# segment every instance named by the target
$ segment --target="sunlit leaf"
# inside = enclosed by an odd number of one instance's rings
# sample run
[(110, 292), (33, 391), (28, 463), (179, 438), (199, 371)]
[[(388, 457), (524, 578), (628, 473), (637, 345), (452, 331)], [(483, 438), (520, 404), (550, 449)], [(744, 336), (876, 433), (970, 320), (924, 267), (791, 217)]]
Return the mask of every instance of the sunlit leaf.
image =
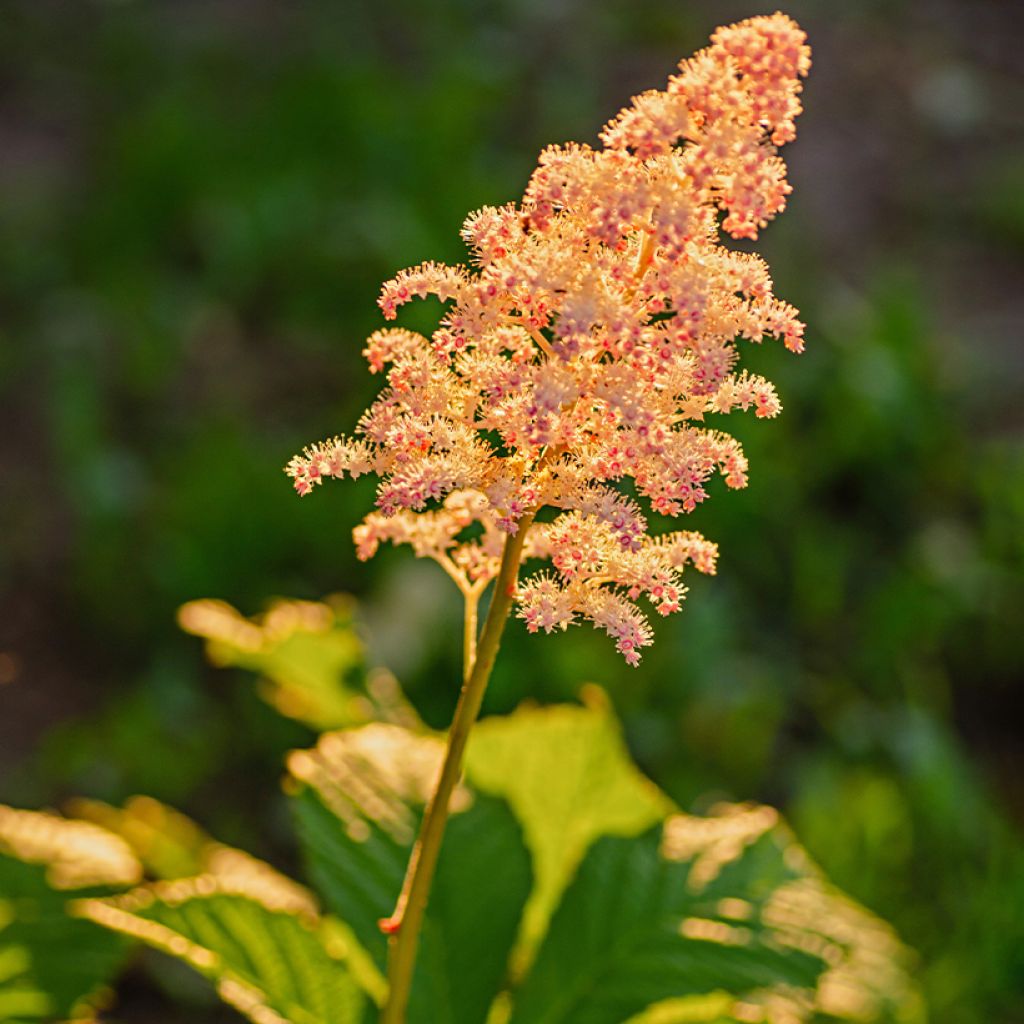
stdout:
[(92, 1009), (105, 998), (105, 989), (124, 955), (125, 943), (89, 922), (70, 917), (66, 911), (69, 898), (111, 894), (139, 881), (140, 867), (126, 843), (93, 824), (66, 820), (53, 815), (14, 809), (0, 805), (0, 1018), (5, 1024), (92, 1016)]
[(300, 720), (320, 731), (359, 724), (377, 719), (415, 725), (418, 720), (392, 677), (383, 672), (367, 672), (362, 645), (352, 624), (350, 602), (338, 596), (327, 603), (277, 599), (261, 614), (248, 619), (226, 602), (209, 599), (188, 602), (179, 610), (178, 621), (184, 630), (205, 639), (208, 657), (215, 665), (243, 667), (261, 675), (260, 694), (282, 714)]
[[(102, 825), (127, 840), (150, 875), (161, 880), (185, 879), (202, 874), (210, 876), (221, 885), (307, 916), (317, 914), (316, 900), (308, 890), (265, 863), (243, 851), (217, 842), (185, 815), (149, 797), (132, 797), (121, 809), (99, 801), (77, 799), (69, 802), (69, 811)], [(348, 928), (338, 921), (328, 917), (321, 919), (321, 934), (332, 956), (344, 961), (361, 988), (380, 999), (384, 981)]]
[(329, 953), (330, 944), (321, 938), (319, 921), (293, 892), (270, 885), (253, 885), (250, 878), (222, 879), (206, 874), (194, 879), (154, 883), (113, 899), (80, 901), (75, 908), (80, 915), (113, 931), (128, 935), (183, 961), (213, 981), (222, 998), (257, 1024), (353, 1024), (360, 1021), (365, 999), (345, 965)]
[(253, 895), (269, 894), (278, 900), (287, 899), (298, 911), (316, 913), (316, 902), (308, 890), (262, 861), (241, 850), (216, 841), (188, 816), (150, 797), (137, 796), (129, 799), (121, 809), (96, 800), (75, 799), (68, 802), (68, 811), (102, 826), (127, 842), (149, 875), (158, 880), (173, 880), (207, 874)]
[(532, 969), (516, 996), (511, 1024), (622, 1024), (672, 1024), (687, 1021), (804, 1021), (831, 1019), (858, 1021), (910, 1021), (919, 1019), (920, 1003), (904, 969), (905, 953), (886, 926), (830, 888), (768, 807), (730, 807), (711, 819), (675, 814), (663, 826), (633, 838), (606, 837), (593, 844), (555, 915)]
[(470, 739), (466, 762), (466, 776), (477, 790), (505, 798), (521, 822), (533, 858), (536, 881), (524, 917), (523, 936), (526, 949), (534, 947), (542, 935), (557, 900), (589, 845), (601, 835), (637, 835), (674, 810), (671, 801), (637, 770), (629, 756), (618, 725), (602, 692), (595, 687), (585, 691), (588, 706), (523, 707), (510, 716), (484, 719), (476, 725)]
[(69, 801), (66, 807), (68, 813), (78, 818), (94, 822), (124, 839), (133, 850), (148, 874), (158, 879), (176, 879), (200, 874), (205, 871), (208, 852), (215, 842), (191, 819), (170, 807), (150, 797), (136, 795), (119, 808), (100, 801), (80, 798)]
[[(323, 737), (315, 749), (293, 753), (288, 764), (297, 787), (296, 814), (312, 877), (330, 907), (347, 923), (384, 972), (387, 943), (377, 924), (393, 912), (424, 803), (437, 775), (444, 747), (436, 737), (417, 735), (396, 727), (379, 725)], [(410, 1020), (442, 1024), (481, 1024), (505, 977), (509, 954), (531, 884), (530, 863), (518, 824), (504, 803), (460, 789), (456, 792), (424, 926), (410, 1006)]]

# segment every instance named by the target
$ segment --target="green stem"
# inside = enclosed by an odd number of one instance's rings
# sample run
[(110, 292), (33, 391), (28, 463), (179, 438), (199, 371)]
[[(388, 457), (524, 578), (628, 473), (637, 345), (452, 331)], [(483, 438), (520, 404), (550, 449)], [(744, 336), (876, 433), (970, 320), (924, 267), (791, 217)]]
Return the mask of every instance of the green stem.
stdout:
[(471, 671), (476, 658), (478, 623), (479, 590), (472, 588), (464, 593), (463, 681), (467, 679)]
[(404, 885), (393, 916), (382, 925), (389, 934), (388, 967), (389, 995), (380, 1017), (380, 1024), (404, 1024), (412, 983), (419, 938), (448, 815), (450, 799), (460, 776), (463, 757), (471, 728), (478, 715), (488, 680), (495, 661), (502, 634), (513, 600), (523, 545), (534, 516), (529, 514), (519, 521), (517, 532), (507, 537), (491, 601), (472, 665), (467, 671), (448, 736), (446, 753), (437, 786), (426, 808), (419, 835), (412, 851)]

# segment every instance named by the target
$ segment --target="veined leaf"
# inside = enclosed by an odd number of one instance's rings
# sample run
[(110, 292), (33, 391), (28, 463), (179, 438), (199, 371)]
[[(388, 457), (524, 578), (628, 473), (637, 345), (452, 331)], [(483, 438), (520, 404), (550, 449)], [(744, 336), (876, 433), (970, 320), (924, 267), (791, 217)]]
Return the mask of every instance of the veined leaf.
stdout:
[(309, 891), (269, 865), (245, 852), (216, 841), (189, 817), (150, 797), (137, 796), (130, 798), (121, 809), (99, 801), (80, 799), (70, 801), (67, 807), (78, 816), (92, 821), (125, 840), (132, 849), (149, 875), (159, 880), (173, 880), (209, 875), (248, 895), (287, 903), (298, 912), (316, 915), (316, 901)]
[(558, 909), (529, 976), (515, 996), (512, 1024), (673, 1024), (686, 1021), (916, 1020), (920, 1004), (902, 966), (902, 948), (885, 926), (829, 888), (768, 807), (733, 807), (712, 818), (673, 815), (663, 827), (634, 838), (605, 837), (593, 845)]
[(586, 689), (587, 706), (523, 707), (510, 716), (484, 719), (475, 726), (469, 742), (466, 763), (466, 778), (478, 790), (506, 799), (520, 821), (533, 859), (536, 881), (524, 917), (520, 970), (541, 938), (558, 899), (590, 844), (602, 835), (632, 836), (643, 832), (675, 809), (671, 801), (636, 769), (629, 756), (618, 725), (602, 692), (595, 687)]
[[(296, 815), (311, 874), (328, 905), (348, 924), (383, 972), (386, 959), (386, 941), (377, 924), (393, 912), (424, 804), (438, 772), (444, 749), (440, 740), (391, 726), (378, 725), (324, 736), (314, 750), (293, 753), (288, 763), (297, 787)], [(505, 976), (509, 954), (530, 887), (530, 863), (518, 825), (503, 802), (470, 794), (464, 787), (456, 792), (423, 930), (409, 1013), (410, 1024), (482, 1024)]]
[(204, 873), (209, 850), (216, 844), (198, 825), (185, 815), (150, 797), (136, 796), (126, 801), (123, 807), (116, 807), (97, 800), (79, 798), (69, 801), (66, 810), (75, 817), (91, 821), (124, 839), (132, 849), (149, 875), (158, 879), (179, 879)]
[[(325, 734), (313, 749), (293, 752), (288, 759), (299, 833), (313, 882), (328, 906), (344, 920), (382, 968), (386, 958), (386, 940), (377, 922), (391, 914), (404, 877), (409, 853), (418, 828), (421, 811), (440, 768), (444, 744), (436, 736), (420, 736), (391, 725), (370, 725), (360, 729)], [(453, 807), (465, 807), (471, 797), (461, 788), (453, 799)]]
[(0, 805), (0, 1018), (5, 1024), (92, 1016), (92, 1010), (103, 1000), (104, 988), (118, 968), (126, 948), (124, 941), (87, 922), (70, 917), (66, 910), (69, 898), (109, 894), (139, 881), (140, 867), (126, 843), (95, 825), (63, 819), (53, 815), (15, 809)]
[[(175, 880), (207, 874), (231, 889), (307, 916), (317, 916), (317, 903), (309, 891), (262, 861), (240, 850), (217, 842), (185, 815), (149, 797), (132, 797), (121, 809), (99, 801), (79, 799), (70, 802), (68, 807), (79, 816), (100, 824), (125, 839), (136, 853), (149, 875), (161, 880)], [(330, 954), (345, 963), (361, 988), (379, 1001), (385, 981), (345, 925), (328, 917), (321, 920), (321, 935)]]
[(205, 639), (208, 658), (218, 666), (238, 666), (260, 674), (260, 694), (282, 714), (300, 720), (318, 731), (346, 727), (377, 719), (415, 726), (419, 720), (392, 677), (382, 672), (367, 673), (363, 648), (352, 624), (350, 601), (339, 596), (327, 602), (277, 600), (262, 614), (248, 619), (226, 602), (210, 599), (191, 601), (180, 608), (177, 619), (184, 630)]
[(912, 954), (900, 942), (890, 926), (840, 892), (811, 867), (806, 877), (779, 889), (774, 895), (769, 907), (770, 920), (789, 934), (807, 933), (827, 942), (831, 955), (826, 956), (829, 967), (818, 982), (813, 1021), (875, 1022), (879, 1024), (923, 1024), (927, 1017), (922, 995), (911, 977)]
[(358, 1024), (366, 1001), (344, 964), (333, 958), (319, 933), (319, 923), (290, 892), (264, 886), (258, 898), (251, 893), (251, 880), (236, 885), (206, 874), (193, 879), (156, 883), (112, 899), (79, 901), (74, 908), (78, 914), (113, 931), (128, 935), (186, 962), (214, 982), (221, 997), (257, 1024)]

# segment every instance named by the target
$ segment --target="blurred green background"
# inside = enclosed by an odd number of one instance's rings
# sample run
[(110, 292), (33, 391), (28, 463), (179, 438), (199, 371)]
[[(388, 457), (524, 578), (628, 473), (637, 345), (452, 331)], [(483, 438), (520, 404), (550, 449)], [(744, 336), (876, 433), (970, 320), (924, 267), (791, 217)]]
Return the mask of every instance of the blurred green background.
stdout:
[[(263, 706), (246, 677), (206, 667), (199, 642), (176, 629), (175, 608), (193, 597), (218, 596), (252, 614), (272, 596), (356, 595), (373, 662), (391, 667), (428, 723), (447, 723), (459, 678), (458, 597), (437, 568), (389, 550), (365, 567), (355, 561), (348, 534), (372, 503), (372, 482), (329, 486), (300, 503), (279, 468), (303, 444), (350, 427), (379, 385), (359, 358), (363, 337), (382, 323), (374, 302), (382, 279), (421, 259), (461, 260), (458, 226), (469, 209), (518, 197), (544, 143), (588, 140), (633, 92), (656, 86), (721, 23), (771, 9), (712, 0), (343, 2), (8, 2), (0, 17), (0, 801), (54, 807), (74, 793), (116, 801), (142, 791), (185, 808), (216, 834), (290, 867), (294, 857), (277, 790), (281, 753), (310, 735)], [(1000, 1), (831, 3), (795, 0), (784, 8), (808, 29), (815, 57), (797, 143), (787, 149), (794, 191), (789, 209), (762, 237), (779, 293), (803, 310), (810, 343), (799, 359), (775, 345), (747, 351), (747, 364), (777, 382), (786, 410), (776, 422), (733, 419), (753, 465), (749, 489), (728, 494), (722, 486), (687, 522), (722, 545), (719, 576), (693, 579), (685, 612), (657, 625), (657, 642), (639, 670), (626, 669), (605, 638), (587, 629), (539, 639), (512, 627), (485, 708), (505, 712), (524, 699), (567, 700), (588, 680), (609, 690), (639, 764), (684, 807), (701, 809), (722, 798), (775, 802), (834, 881), (892, 922), (921, 954), (921, 974), (936, 1022), (1024, 1022), (1024, 791), (1019, 688), (1024, 676), (1024, 256), (1023, 5)], [(235, 1021), (230, 1011), (181, 1001), (138, 976), (109, 1017), (124, 1022)]]

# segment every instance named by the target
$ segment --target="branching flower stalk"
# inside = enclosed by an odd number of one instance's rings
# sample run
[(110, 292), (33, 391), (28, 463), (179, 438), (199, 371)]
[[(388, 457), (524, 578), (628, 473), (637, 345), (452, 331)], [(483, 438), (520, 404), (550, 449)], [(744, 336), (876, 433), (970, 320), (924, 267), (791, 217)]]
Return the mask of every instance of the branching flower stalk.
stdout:
[[(685, 595), (683, 568), (714, 574), (718, 547), (691, 530), (652, 535), (637, 496), (661, 515), (673, 517), (695, 509), (716, 471), (733, 488), (745, 486), (748, 466), (739, 443), (706, 420), (738, 408), (773, 418), (782, 407), (770, 381), (737, 369), (737, 341), (779, 337), (790, 351), (802, 351), (804, 329), (793, 307), (774, 297), (768, 267), (758, 256), (723, 245), (722, 235), (751, 240), (784, 206), (790, 187), (776, 148), (794, 138), (802, 80), (811, 65), (804, 34), (790, 18), (776, 13), (716, 30), (708, 47), (682, 63), (664, 90), (640, 94), (603, 129), (601, 150), (575, 144), (546, 148), (519, 204), (482, 208), (462, 226), (475, 268), (425, 262), (385, 283), (378, 303), (388, 321), (413, 297), (433, 296), (450, 305), (430, 338), (399, 327), (376, 331), (364, 351), (372, 372), (387, 372), (387, 386), (359, 422), (356, 438), (337, 437), (307, 449), (285, 468), (301, 496), (329, 477), (379, 475), (377, 507), (353, 532), (359, 558), (371, 558), (383, 541), (410, 545), (417, 556), (437, 560), (465, 598), (464, 681), (437, 790), (428, 806), (395, 914), (381, 925), (389, 934), (389, 998), (381, 1020), (397, 1024), (405, 1020), (418, 940), (451, 796), (505, 625), (513, 606), (531, 632), (561, 630), (584, 619), (608, 633), (627, 662), (635, 666), (654, 635), (638, 601), (645, 597), (662, 616), (678, 610)], [(488, 613), (477, 641), (477, 610), (483, 591), (494, 582)], [(547, 559), (552, 567), (518, 580), (522, 562)]]
[(419, 937), (447, 820), (449, 804), (460, 774), (463, 757), (472, 726), (477, 718), (515, 592), (516, 579), (525, 530), (507, 537), (491, 603), (474, 659), (468, 668), (448, 736), (441, 774), (424, 814), (423, 822), (411, 855), (402, 890), (392, 917), (381, 923), (381, 928), (390, 935), (388, 969), (389, 997), (381, 1016), (381, 1024), (400, 1024), (404, 1021), (411, 988)]

